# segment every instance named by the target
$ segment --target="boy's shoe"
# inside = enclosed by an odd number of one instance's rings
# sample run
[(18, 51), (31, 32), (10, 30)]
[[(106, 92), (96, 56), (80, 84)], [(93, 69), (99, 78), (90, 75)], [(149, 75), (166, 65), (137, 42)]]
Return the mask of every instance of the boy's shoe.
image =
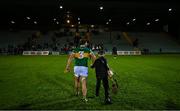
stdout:
[(112, 102), (110, 98), (106, 98), (108, 99), (105, 99), (105, 104), (112, 104)]

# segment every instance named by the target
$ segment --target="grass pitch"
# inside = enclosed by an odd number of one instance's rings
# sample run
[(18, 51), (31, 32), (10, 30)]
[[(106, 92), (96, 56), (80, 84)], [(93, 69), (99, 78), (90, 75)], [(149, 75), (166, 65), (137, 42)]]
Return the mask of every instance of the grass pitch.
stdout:
[(62, 56), (0, 56), (0, 109), (91, 109), (89, 110), (96, 109), (128, 110), (133, 109), (139, 110), (152, 109), (180, 109), (180, 55), (159, 55), (137, 56), (119, 56), (115, 59), (111, 56), (106, 56), (110, 67), (116, 72), (118, 76), (117, 78), (120, 86), (118, 94), (115, 95), (111, 94), (113, 105), (103, 105), (104, 97), (104, 91), (102, 85), (100, 90), (101, 94), (99, 98), (93, 98), (95, 91), (95, 86), (96, 82), (94, 70), (89, 69), (88, 84), (88, 93), (87, 95), (89, 100), (88, 103), (83, 103), (81, 100), (81, 96), (78, 97), (74, 96), (73, 89), (73, 70), (69, 73), (65, 74), (63, 73), (67, 60), (67, 56)]

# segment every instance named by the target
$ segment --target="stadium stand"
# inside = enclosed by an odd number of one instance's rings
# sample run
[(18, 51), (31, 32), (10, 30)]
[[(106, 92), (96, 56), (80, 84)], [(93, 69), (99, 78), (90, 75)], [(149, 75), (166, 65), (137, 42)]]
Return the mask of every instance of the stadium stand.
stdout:
[(180, 52), (180, 44), (171, 36), (164, 33), (160, 33), (144, 32), (128, 32), (128, 36), (132, 39), (134, 39), (132, 40), (138, 39), (138, 42), (139, 40), (138, 46), (141, 50), (145, 49), (149, 49), (150, 52), (155, 53), (161, 52), (168, 53), (175, 53)]
[[(90, 47), (96, 49), (96, 47), (103, 49), (110, 53), (111, 53), (113, 47), (116, 47), (118, 51), (133, 51), (138, 49), (142, 51), (147, 50), (152, 53), (179, 53), (180, 51), (180, 44), (179, 44), (169, 35), (163, 33), (141, 32), (122, 32), (118, 31), (108, 32), (102, 31), (100, 32), (91, 34), (91, 38)], [(68, 50), (71, 50), (73, 46), (74, 40), (74, 34), (75, 32), (68, 33), (68, 34), (63, 32), (50, 31), (44, 34), (39, 32), (40, 31), (23, 31), (13, 32), (5, 31), (1, 31), (0, 34), (0, 44), (1, 52), (7, 52), (9, 51), (14, 52), (9, 54), (13, 54), (18, 51), (11, 51), (14, 50), (19, 50), (18, 54), (23, 52), (21, 50), (25, 51), (29, 50), (50, 51), (56, 51), (66, 53), (68, 53)], [(138, 39), (138, 42), (135, 46), (133, 42)], [(83, 32), (82, 34), (81, 32), (81, 36), (83, 39), (85, 31)]]
[(105, 48), (107, 48), (108, 51), (112, 51), (112, 49), (114, 46), (117, 47), (118, 50), (133, 50), (133, 47), (128, 43), (124, 37), (123, 38), (122, 32), (119, 32), (116, 31), (112, 32), (103, 32), (98, 35), (93, 35), (92, 38), (92, 42), (96, 44), (97, 43), (101, 43), (101, 42), (103, 43)]

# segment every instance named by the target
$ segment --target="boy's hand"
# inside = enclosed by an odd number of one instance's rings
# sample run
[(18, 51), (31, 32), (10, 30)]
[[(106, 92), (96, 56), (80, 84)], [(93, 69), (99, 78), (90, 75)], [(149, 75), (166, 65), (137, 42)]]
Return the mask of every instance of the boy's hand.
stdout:
[(113, 74), (114, 73), (110, 70), (108, 70), (108, 74), (109, 78), (112, 78)]
[(93, 68), (93, 65), (91, 63), (90, 67)]

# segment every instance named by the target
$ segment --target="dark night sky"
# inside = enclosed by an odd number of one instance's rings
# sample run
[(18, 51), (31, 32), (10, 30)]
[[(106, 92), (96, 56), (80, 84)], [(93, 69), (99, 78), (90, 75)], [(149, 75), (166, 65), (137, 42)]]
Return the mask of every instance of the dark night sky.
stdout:
[[(178, 1), (176, 0), (155, 0), (157, 1), (148, 0), (144, 1), (144, 0), (93, 0), (1, 0), (0, 3), (1, 23), (0, 21), (1, 26), (8, 24), (11, 20), (17, 21), (20, 24), (24, 24), (24, 18), (29, 17), (31, 17), (31, 20), (36, 21), (34, 20), (41, 22), (41, 24), (51, 24), (52, 18), (56, 18), (61, 22), (63, 18), (67, 11), (70, 11), (70, 14), (75, 18), (80, 17), (82, 23), (97, 24), (104, 24), (111, 18), (113, 24), (117, 24), (126, 23), (132, 19), (135, 18), (137, 19), (137, 23), (142, 24), (143, 24), (149, 20), (150, 21), (153, 19), (159, 18), (160, 19), (162, 24), (166, 24), (168, 22), (172, 20), (176, 21), (179, 17), (180, 13), (180, 6)], [(104, 10), (100, 11), (99, 7), (103, 6)], [(172, 12), (168, 12), (168, 8), (172, 8)], [(63, 5), (63, 9), (58, 8), (61, 5)]]

